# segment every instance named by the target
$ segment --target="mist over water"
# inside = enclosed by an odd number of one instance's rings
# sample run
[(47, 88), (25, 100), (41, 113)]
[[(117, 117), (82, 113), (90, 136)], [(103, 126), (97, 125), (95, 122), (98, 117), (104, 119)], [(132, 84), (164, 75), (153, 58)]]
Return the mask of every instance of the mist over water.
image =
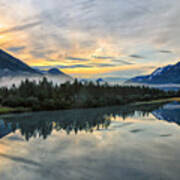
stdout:
[[(21, 83), (21, 82), (26, 80), (27, 79), (30, 81), (34, 81), (37, 83), (43, 79), (45, 77), (48, 79), (46, 80), (53, 82), (54, 85), (59, 85), (64, 83), (68, 81), (71, 82), (75, 79), (71, 78), (68, 78), (64, 76), (55, 76), (46, 75), (42, 76), (17, 76), (13, 77), (13, 76), (4, 77), (0, 78), (0, 87), (4, 87), (11, 88), (13, 84), (15, 84), (17, 88)], [(170, 90), (176, 91), (180, 90), (180, 84), (147, 84), (129, 83), (125, 83), (122, 81), (106, 81), (106, 80), (103, 82), (99, 84), (103, 84), (101, 85), (105, 84), (107, 82), (108, 84), (112, 86), (116, 85), (125, 86), (143, 86), (153, 88), (155, 88), (167, 91), (172, 91)], [(96, 83), (97, 79), (91, 79), (93, 80), (88, 80), (87, 82), (91, 81), (95, 83)], [(82, 80), (80, 79), (79, 79), (80, 81)]]
[(72, 79), (66, 77), (60, 76), (61, 77), (57, 76), (49, 76), (45, 75), (47, 76), (18, 76), (14, 77), (10, 76), (8, 77), (4, 77), (0, 78), (0, 87), (4, 87), (11, 88), (13, 84), (15, 84), (17, 88), (21, 83), (21, 82), (26, 80), (27, 78), (30, 81), (35, 81), (37, 83), (45, 77), (48, 79), (46, 80), (53, 82), (54, 85), (59, 85), (68, 81), (72, 82)]
[(180, 90), (180, 84), (166, 83), (168, 84), (152, 84), (138, 83), (127, 83), (125, 82), (120, 85), (125, 86), (144, 86), (146, 87), (159, 89), (167, 91), (176, 91)]

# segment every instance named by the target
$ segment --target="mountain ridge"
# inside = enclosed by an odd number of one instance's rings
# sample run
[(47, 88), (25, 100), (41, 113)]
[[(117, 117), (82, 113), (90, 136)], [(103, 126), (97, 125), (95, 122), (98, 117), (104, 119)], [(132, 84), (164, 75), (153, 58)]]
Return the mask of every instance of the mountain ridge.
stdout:
[(52, 68), (46, 71), (41, 71), (37, 69), (35, 69), (31, 67), (25, 63), (23, 62), (19, 59), (13, 56), (1, 49), (0, 50), (0, 78), (5, 77), (12, 77), (21, 76), (25, 77), (40, 76), (38, 77), (46, 76), (63, 77), (67, 78), (72, 79), (72, 77), (64, 73), (58, 69), (56, 68)]
[(15, 75), (28, 74), (32, 74), (41, 75), (41, 73), (32, 68), (20, 60), (18, 59), (6, 52), (1, 49), (0, 50), (0, 76)]
[(57, 68), (53, 67), (55, 68), (51, 68), (46, 71), (44, 70), (39, 72), (44, 73), (42, 74), (46, 76), (47, 75), (48, 76), (55, 77), (59, 76), (67, 78), (72, 79), (72, 77), (70, 75), (66, 74)]
[(158, 68), (149, 75), (139, 76), (132, 78), (126, 81), (125, 83), (129, 83), (150, 84), (169, 84), (171, 83), (176, 84), (180, 84), (180, 62), (177, 62), (177, 63), (173, 65), (169, 65), (162, 67), (160, 67)]

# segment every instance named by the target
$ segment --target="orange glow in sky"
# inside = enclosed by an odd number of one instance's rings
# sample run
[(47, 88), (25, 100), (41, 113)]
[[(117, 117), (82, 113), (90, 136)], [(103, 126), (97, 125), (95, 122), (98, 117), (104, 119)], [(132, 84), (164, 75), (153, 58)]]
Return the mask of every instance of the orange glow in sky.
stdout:
[[(8, 52), (31, 66), (43, 69), (54, 67), (58, 67), (63, 71), (69, 74), (79, 77), (94, 77), (99, 76), (120, 77), (124, 77), (128, 78), (137, 75), (146, 74), (161, 66), (171, 63), (176, 63), (179, 59), (180, 52), (178, 43), (180, 42), (178, 39), (179, 35), (175, 35), (179, 25), (173, 26), (168, 26), (169, 22), (162, 12), (160, 12), (156, 1), (156, 6), (152, 4), (154, 13), (146, 10), (147, 6), (141, 1), (138, 5), (120, 1), (88, 1), (83, 3), (81, 0), (78, 3), (72, 0), (65, 2), (61, 0), (56, 1), (54, 0), (50, 1), (46, 0), (42, 1), (24, 1), (20, 2), (17, 0), (12, 1), (8, 0), (3, 0), (0, 4), (0, 48)], [(168, 17), (178, 17), (170, 13)], [(164, 27), (168, 27), (166, 32), (163, 31)], [(172, 4), (172, 8), (174, 2), (166, 0)], [(165, 9), (167, 4), (163, 4)]]

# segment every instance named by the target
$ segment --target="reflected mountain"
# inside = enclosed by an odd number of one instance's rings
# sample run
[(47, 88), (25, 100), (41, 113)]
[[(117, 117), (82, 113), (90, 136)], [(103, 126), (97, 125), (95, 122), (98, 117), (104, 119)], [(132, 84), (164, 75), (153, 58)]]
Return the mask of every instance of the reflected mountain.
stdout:
[(0, 138), (1, 138), (7, 135), (11, 132), (11, 128), (9, 124), (7, 125), (6, 126), (3, 120), (0, 120)]
[[(9, 115), (1, 116), (0, 125), (0, 138), (8, 134), (17, 130), (24, 136), (27, 141), (34, 137), (41, 137), (45, 140), (51, 134), (53, 130), (60, 131), (64, 131), (68, 134), (73, 133), (77, 134), (79, 132), (83, 131), (92, 133), (95, 130), (101, 130), (106, 129), (110, 126), (112, 118), (118, 116), (122, 117), (122, 119), (126, 120), (126, 118), (134, 116), (137, 111), (143, 116), (148, 116), (152, 111), (155, 116), (155, 114), (159, 117), (157, 114), (162, 114), (166, 112), (166, 108), (165, 108), (164, 104), (155, 104), (157, 105), (139, 106), (132, 106), (116, 107), (112, 107), (92, 109), (81, 109), (73, 110), (55, 111), (43, 112), (29, 113)], [(180, 110), (178, 114), (173, 114), (170, 111), (169, 114), (172, 114), (173, 119), (176, 115), (180, 118)]]
[(176, 102), (172, 102), (172, 103), (167, 104), (162, 107), (158, 109), (153, 111), (152, 113), (157, 119), (161, 120), (165, 120), (169, 122), (173, 122), (179, 125), (180, 125), (180, 104)]

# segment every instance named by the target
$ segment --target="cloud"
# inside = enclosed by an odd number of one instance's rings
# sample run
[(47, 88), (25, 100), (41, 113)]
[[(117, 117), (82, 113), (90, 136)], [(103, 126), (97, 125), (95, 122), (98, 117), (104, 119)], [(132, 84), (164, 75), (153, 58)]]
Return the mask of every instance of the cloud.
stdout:
[(138, 59), (142, 59), (146, 58), (142, 56), (137, 54), (133, 54), (128, 57), (130, 57)]
[(51, 62), (57, 62), (59, 60), (51, 59), (46, 59), (46, 61)]
[[(126, 65), (130, 65), (134, 64), (134, 63), (123, 60), (118, 59), (118, 57), (103, 56), (92, 56), (93, 58), (98, 59), (107, 60), (105, 59), (110, 60), (112, 61), (110, 62), (113, 62), (118, 63), (116, 62)], [(117, 66), (117, 64), (108, 64), (104, 63), (106, 64), (100, 64), (102, 65), (98, 64), (101, 66), (105, 66), (103, 67), (107, 66), (108, 67), (109, 66), (114, 67), (112, 66)]]
[(42, 70), (45, 69), (57, 68), (64, 69), (68, 69), (83, 68), (91, 68), (94, 66), (81, 64), (77, 64), (75, 65), (59, 65), (45, 66), (33, 66), (33, 68)]
[(16, 47), (9, 47), (7, 50), (15, 53), (18, 52), (24, 51), (23, 50), (27, 47), (23, 46), (18, 46)]
[(52, 59), (50, 58), (47, 59), (46, 56), (49, 55), (50, 55), (55, 52), (54, 50), (40, 49), (42, 48), (38, 49), (38, 48), (35, 50), (30, 51), (30, 53), (33, 57), (38, 58), (44, 58), (46, 60), (51, 60), (52, 62)]
[(35, 22), (25, 24), (13, 27), (11, 27), (11, 28), (0, 31), (0, 35), (7, 34), (5, 33), (10, 33), (14, 32), (21, 31), (31, 28), (32, 28), (41, 24), (43, 22), (39, 21), (35, 21)]
[[(92, 68), (96, 67), (100, 68), (109, 67), (117, 67), (117, 64), (107, 63), (91, 63), (87, 64), (82, 64), (66, 65), (60, 65), (44, 66), (35, 66), (32, 68), (45, 69), (53, 68), (68, 69), (83, 68)], [(54, 61), (53, 59), (52, 61)]]
[(97, 63), (95, 64), (96, 63), (92, 64), (96, 67), (114, 67), (118, 65), (107, 63)]
[(127, 65), (131, 65), (135, 63), (132, 62), (130, 62), (123, 60), (117, 59), (113, 59), (110, 61), (117, 62)]
[[(66, 60), (70, 60), (80, 62), (80, 66), (104, 67), (129, 66), (138, 62), (140, 66), (153, 63), (157, 66), (163, 62), (163, 64), (168, 64), (173, 61), (177, 60), (180, 55), (180, 35), (179, 37), (180, 21), (176, 18), (180, 16), (180, 1), (176, 0), (157, 1), (153, 0), (146, 1), (144, 0), (139, 1), (131, 0), (124, 1), (120, 0), (105, 1), (101, 0), (70, 0), (66, 1), (60, 0), (44, 0), (43, 2), (34, 0), (30, 1), (23, 1), (20, 3), (16, 0), (1, 0), (0, 7), (0, 11), (2, 15), (0, 15), (0, 46), (5, 49), (9, 47), (18, 47), (20, 43), (26, 46), (26, 51), (19, 51), (20, 58), (25, 57), (27, 52), (28, 62), (29, 65), (35, 65), (37, 60), (38, 64), (55, 64), (60, 65), (61, 61), (65, 64), (63, 68), (70, 68), (67, 61), (66, 67)], [(96, 59), (100, 61), (102, 65), (91, 65)], [(172, 56), (166, 56), (165, 61), (162, 53), (171, 55)], [(55, 53), (49, 53), (49, 49), (53, 49)], [(163, 49), (172, 49), (172, 54), (168, 51)], [(57, 57), (59, 53), (63, 54), (61, 58)], [(17, 34), (12, 34), (9, 32), (17, 32)], [(77, 68), (77, 66), (72, 65), (72, 68)], [(3, 34), (5, 37), (8, 32), (7, 37), (2, 38)], [(104, 49), (100, 52), (96, 50)], [(127, 60), (132, 58), (132, 62)], [(83, 62), (90, 63), (84, 65)], [(138, 75), (134, 70), (134, 75)], [(6, 27), (11, 27), (6, 29)]]
[(66, 57), (66, 60), (70, 60), (81, 61), (88, 61), (91, 60), (86, 58), (72, 57)]
[(104, 56), (91, 56), (95, 59), (112, 59), (114, 57)]
[(30, 53), (33, 57), (38, 58), (45, 58), (45, 52), (41, 51), (32, 50), (31, 52), (30, 50)]
[(72, 68), (72, 69), (77, 68), (92, 68), (92, 66), (90, 65), (79, 64), (75, 65), (71, 65), (67, 66), (69, 65), (65, 66), (60, 65), (62, 66), (57, 66), (60, 68), (65, 69), (69, 68), (67, 69)]

